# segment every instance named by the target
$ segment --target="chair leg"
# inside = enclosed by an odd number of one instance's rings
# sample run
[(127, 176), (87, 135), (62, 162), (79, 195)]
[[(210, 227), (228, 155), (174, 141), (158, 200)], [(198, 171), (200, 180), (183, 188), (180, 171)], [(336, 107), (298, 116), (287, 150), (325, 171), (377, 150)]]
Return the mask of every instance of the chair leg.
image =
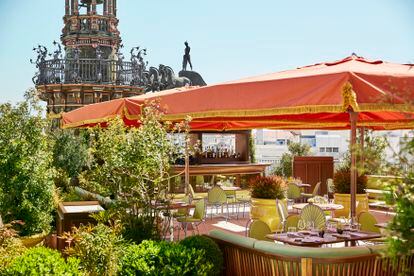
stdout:
[(185, 239), (187, 236), (187, 227), (188, 223), (186, 222), (184, 223), (185, 227), (184, 229)]

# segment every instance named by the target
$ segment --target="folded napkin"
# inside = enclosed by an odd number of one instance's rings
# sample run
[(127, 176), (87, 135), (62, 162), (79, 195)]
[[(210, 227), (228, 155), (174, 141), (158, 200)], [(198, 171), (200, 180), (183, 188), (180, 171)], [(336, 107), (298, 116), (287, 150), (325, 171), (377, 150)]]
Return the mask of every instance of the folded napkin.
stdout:
[(350, 235), (358, 237), (366, 237), (367, 235), (367, 234), (359, 232), (351, 232)]

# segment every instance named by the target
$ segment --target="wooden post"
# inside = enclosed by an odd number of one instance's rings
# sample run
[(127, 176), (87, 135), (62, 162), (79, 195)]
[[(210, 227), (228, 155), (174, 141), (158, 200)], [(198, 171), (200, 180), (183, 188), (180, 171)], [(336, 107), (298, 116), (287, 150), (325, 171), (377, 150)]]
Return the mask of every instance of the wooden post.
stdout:
[(189, 191), (189, 184), (190, 186), (189, 179), (189, 159), (188, 146), (188, 142), (186, 138), (185, 145), (185, 178), (185, 182), (184, 193), (187, 195)]
[(352, 218), (356, 216), (356, 199), (357, 179), (356, 158), (355, 146), (356, 144), (356, 123), (358, 119), (358, 113), (351, 110), (350, 112), (349, 110), (350, 120), (351, 129), (350, 138), (350, 142), (351, 164), (351, 173), (350, 171), (351, 177), (350, 181), (351, 189), (351, 215), (350, 217)]
[(361, 150), (360, 158), (359, 162), (362, 170), (364, 174), (365, 172), (365, 158), (364, 151), (365, 143), (364, 145), (365, 133), (365, 127), (361, 127), (360, 130), (360, 152)]

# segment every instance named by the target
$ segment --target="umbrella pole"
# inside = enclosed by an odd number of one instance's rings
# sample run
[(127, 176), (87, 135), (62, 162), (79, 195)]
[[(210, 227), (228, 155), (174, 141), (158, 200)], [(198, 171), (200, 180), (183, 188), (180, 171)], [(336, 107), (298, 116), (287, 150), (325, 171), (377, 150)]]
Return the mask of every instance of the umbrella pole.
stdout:
[(351, 177), (350, 186), (351, 196), (351, 212), (350, 217), (351, 219), (355, 217), (356, 215), (356, 196), (357, 180), (356, 159), (356, 151), (355, 147), (356, 143), (356, 124), (358, 117), (358, 113), (353, 111), (349, 111), (350, 118), (351, 132), (350, 142), (351, 160), (351, 173), (350, 171)]
[(188, 143), (187, 138), (186, 136), (185, 143), (185, 167), (184, 171), (185, 175), (185, 182), (184, 193), (187, 195), (189, 191), (189, 160)]
[(365, 127), (361, 127), (360, 130), (360, 161), (359, 159), (361, 170), (362, 168), (362, 173), (365, 173), (365, 161), (364, 150), (365, 144), (364, 146), (365, 132)]

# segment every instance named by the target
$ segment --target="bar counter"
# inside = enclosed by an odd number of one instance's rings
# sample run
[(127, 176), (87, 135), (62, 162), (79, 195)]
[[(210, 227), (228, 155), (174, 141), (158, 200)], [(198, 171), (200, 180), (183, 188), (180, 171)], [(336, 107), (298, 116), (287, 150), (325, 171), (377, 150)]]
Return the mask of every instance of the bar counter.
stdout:
[[(189, 175), (229, 175), (252, 174), (259, 174), (263, 173), (267, 166), (269, 166), (272, 164), (256, 163), (239, 163), (235, 164), (232, 163), (228, 164), (211, 164), (189, 165)], [(185, 167), (184, 165), (173, 165), (172, 168), (174, 173), (184, 173)]]

